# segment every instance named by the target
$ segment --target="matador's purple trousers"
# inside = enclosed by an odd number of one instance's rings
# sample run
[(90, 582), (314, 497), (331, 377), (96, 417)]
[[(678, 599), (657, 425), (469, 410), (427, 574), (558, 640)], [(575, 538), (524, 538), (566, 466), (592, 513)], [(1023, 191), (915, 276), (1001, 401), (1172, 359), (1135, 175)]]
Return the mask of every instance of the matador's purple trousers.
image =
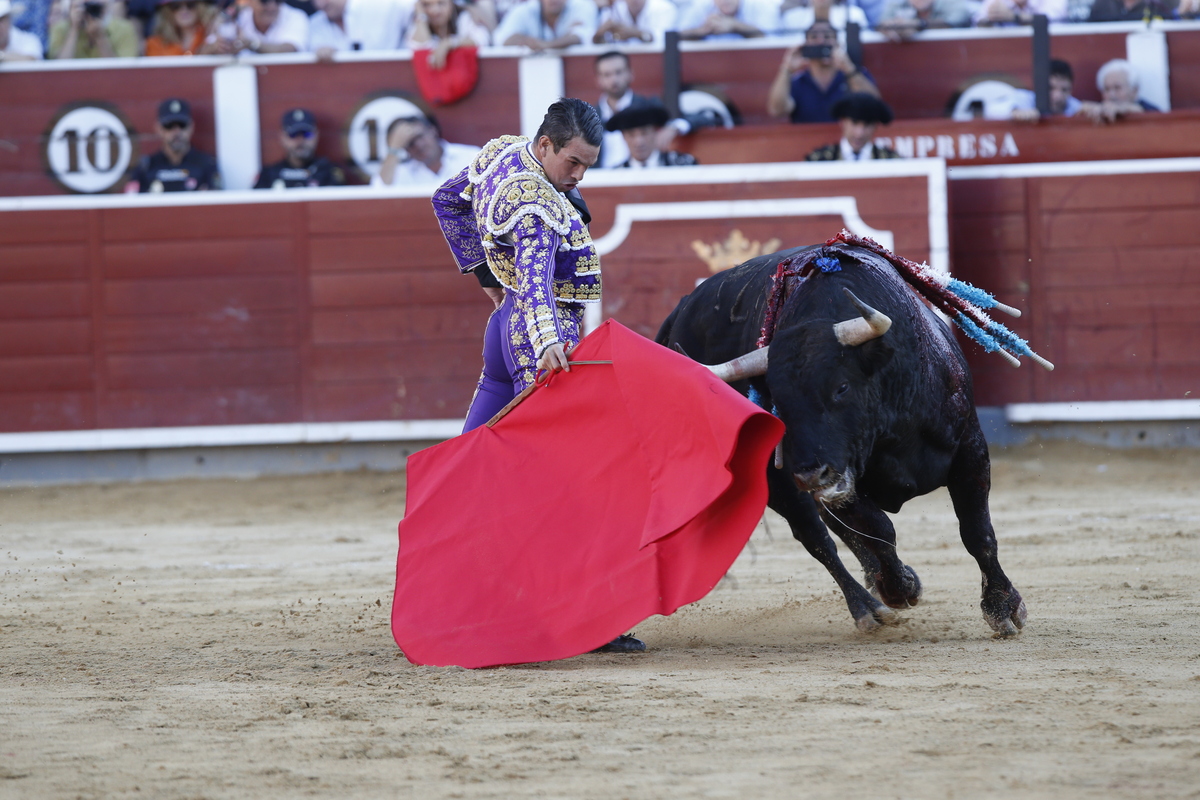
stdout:
[(502, 304), (490, 315), (485, 332), (483, 354), (484, 361), (483, 370), (474, 396), (467, 414), (463, 432), (469, 431), (487, 422), (520, 392), (524, 387), (517, 364), (517, 359), (510, 346), (508, 333), (512, 316), (517, 312), (512, 293), (506, 292)]

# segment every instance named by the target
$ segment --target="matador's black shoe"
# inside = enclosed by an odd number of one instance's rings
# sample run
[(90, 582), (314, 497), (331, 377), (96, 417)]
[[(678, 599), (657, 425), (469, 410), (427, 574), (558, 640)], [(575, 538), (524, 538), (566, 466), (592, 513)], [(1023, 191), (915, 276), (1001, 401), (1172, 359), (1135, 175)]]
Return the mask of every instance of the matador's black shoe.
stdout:
[(610, 642), (590, 652), (593, 653), (632, 653), (643, 652), (647, 649), (645, 643), (631, 635), (621, 635)]

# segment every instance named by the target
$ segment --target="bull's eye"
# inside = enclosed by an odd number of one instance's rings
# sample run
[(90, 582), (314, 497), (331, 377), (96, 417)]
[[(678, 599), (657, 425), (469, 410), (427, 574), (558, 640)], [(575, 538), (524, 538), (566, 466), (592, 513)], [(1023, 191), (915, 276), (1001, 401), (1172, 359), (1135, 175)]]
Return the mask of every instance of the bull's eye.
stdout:
[(848, 382), (843, 382), (836, 390), (834, 396), (834, 400), (839, 400), (845, 397), (848, 392), (850, 387)]

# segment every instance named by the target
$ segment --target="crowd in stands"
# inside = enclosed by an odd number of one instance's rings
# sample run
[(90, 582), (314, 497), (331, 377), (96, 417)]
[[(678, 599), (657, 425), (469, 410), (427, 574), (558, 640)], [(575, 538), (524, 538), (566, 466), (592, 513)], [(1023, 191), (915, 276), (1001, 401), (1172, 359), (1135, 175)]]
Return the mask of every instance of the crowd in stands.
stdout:
[(435, 66), (454, 48), (494, 45), (524, 46), (534, 50), (563, 49), (579, 44), (660, 43), (668, 30), (688, 40), (732, 40), (803, 33), (819, 20), (840, 32), (850, 23), (904, 40), (931, 28), (1028, 25), (1035, 14), (1044, 14), (1052, 21), (1128, 21), (1194, 19), (1200, 12), (1200, 0), (0, 0), (0, 60), (293, 52), (312, 52), (327, 60), (336, 52), (432, 49)]
[[(811, 153), (808, 160), (867, 160), (897, 157), (874, 143), (875, 131), (893, 119), (872, 75), (848, 56), (843, 31), (851, 22), (901, 41), (933, 28), (1026, 25), (1039, 13), (1053, 20), (1134, 20), (1191, 18), (1200, 13), (1200, 0), (661, 0), (215, 0), (0, 0), (0, 60), (136, 57), (311, 52), (324, 61), (344, 51), (424, 50), (430, 67), (440, 70), (456, 49), (503, 45), (553, 51), (583, 44), (655, 43), (673, 29), (687, 40), (735, 40), (782, 34), (803, 38), (787, 50), (765, 96), (768, 114), (796, 123), (837, 122), (843, 138)], [(696, 159), (671, 150), (676, 136), (719, 121), (707, 115), (671, 117), (658, 99), (633, 94), (631, 59), (616, 49), (595, 58), (596, 102), (606, 133), (597, 166), (604, 168), (640, 168), (691, 165)], [(1101, 102), (1082, 102), (1073, 95), (1075, 76), (1066, 61), (1051, 62), (1048, 109), (1038, 110), (1033, 91), (1001, 84), (999, 92), (971, 105), (972, 115), (1035, 122), (1043, 116), (1082, 116), (1100, 124), (1158, 109), (1139, 97), (1139, 74), (1128, 60), (1109, 61), (1095, 75)], [(191, 148), (193, 122), (187, 101), (172, 97), (161, 104), (155, 129), (161, 151), (142, 158), (131, 172), (125, 190), (139, 192), (221, 189), (215, 159)], [(386, 133), (387, 153), (370, 183), (377, 186), (437, 184), (459, 172), (479, 148), (447, 141), (433, 118), (414, 117), (394, 120)], [(316, 153), (320, 135), (311, 112), (297, 107), (284, 114), (279, 135), (286, 158), (263, 168), (256, 189), (343, 185), (343, 170)]]

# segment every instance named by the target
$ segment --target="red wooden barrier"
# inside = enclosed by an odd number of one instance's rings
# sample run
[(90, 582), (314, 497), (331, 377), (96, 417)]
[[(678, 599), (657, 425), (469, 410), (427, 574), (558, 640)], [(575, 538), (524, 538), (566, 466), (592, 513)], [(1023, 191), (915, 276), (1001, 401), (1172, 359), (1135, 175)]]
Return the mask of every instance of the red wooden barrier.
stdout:
[[(0, 431), (57, 430), (219, 424), (454, 418), (463, 415), (478, 374), (482, 331), (491, 306), (474, 280), (455, 271), (426, 198), (384, 196), (364, 189), (250, 193), (168, 198), (83, 198), (42, 201), (47, 210), (0, 210)], [(917, 258), (930, 257), (929, 180), (924, 174), (874, 179), (811, 180), (832, 172), (784, 166), (760, 171), (756, 178), (713, 167), (695, 184), (629, 185), (629, 176), (603, 176), (588, 193), (597, 237), (614, 227), (620, 204), (635, 204), (646, 220), (631, 223), (626, 237), (604, 256), (605, 313), (648, 335), (710, 268), (694, 251), (692, 242), (725, 243), (736, 228), (751, 242), (807, 243), (829, 237), (847, 223), (839, 211), (797, 216), (742, 216), (726, 203), (717, 216), (657, 222), (681, 202), (858, 197), (858, 210), (869, 226), (893, 232), (897, 247)]]
[(1143, 399), (1183, 399), (1195, 390), (1196, 375), (1200, 375), (1200, 354), (1193, 345), (1200, 337), (1200, 274), (1192, 267), (1200, 253), (1200, 230), (1192, 223), (1200, 200), (1196, 191), (1197, 163), (1193, 160), (1187, 172), (1155, 172), (1119, 174), (1064, 174), (1041, 177), (950, 181), (952, 258), (957, 275), (997, 291), (1000, 298), (1034, 314), (1016, 326), (1037, 350), (1057, 364), (1056, 371), (1015, 370), (969, 349), (979, 399), (987, 404)]
[[(1051, 118), (1032, 124), (1008, 122), (933, 120), (900, 120), (877, 129), (877, 141), (895, 149), (907, 157), (942, 157), (952, 166), (1060, 161), (1085, 161), (1188, 157), (1200, 155), (1200, 111), (1135, 115), (1110, 125), (1097, 125), (1083, 118)], [(771, 162), (803, 160), (813, 149), (839, 140), (841, 134), (837, 124), (783, 125), (706, 130), (680, 140), (679, 148), (695, 155), (702, 164)]]

